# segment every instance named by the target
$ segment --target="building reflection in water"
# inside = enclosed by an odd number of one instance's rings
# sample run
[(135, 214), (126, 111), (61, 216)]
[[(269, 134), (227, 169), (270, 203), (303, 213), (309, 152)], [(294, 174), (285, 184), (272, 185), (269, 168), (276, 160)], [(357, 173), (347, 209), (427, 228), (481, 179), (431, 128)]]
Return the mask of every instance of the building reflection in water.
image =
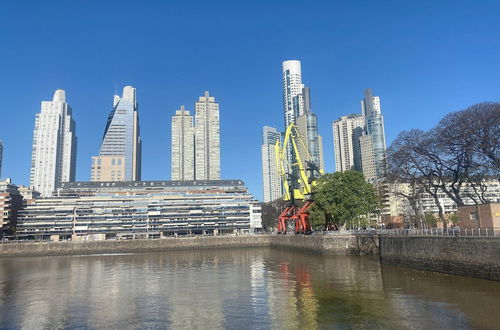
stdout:
[(150, 328), (154, 327), (219, 329), (224, 328), (279, 328), (294, 329), (331, 327), (380, 328), (403, 328), (470, 327), (487, 328), (499, 323), (500, 316), (494, 310), (500, 300), (500, 283), (463, 278), (379, 265), (377, 258), (337, 256), (324, 256), (270, 249), (226, 249), (219, 250), (175, 251), (159, 253), (89, 256), (21, 258), (0, 258), (0, 328)]

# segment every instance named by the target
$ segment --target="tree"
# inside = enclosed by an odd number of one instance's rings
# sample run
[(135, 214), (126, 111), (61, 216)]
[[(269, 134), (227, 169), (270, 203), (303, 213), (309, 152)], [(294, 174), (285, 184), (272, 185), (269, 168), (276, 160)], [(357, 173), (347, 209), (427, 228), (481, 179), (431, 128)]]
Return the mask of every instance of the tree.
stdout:
[(281, 198), (274, 201), (266, 203), (261, 203), (262, 217), (261, 215), (263, 228), (266, 230), (271, 230), (277, 226), (278, 217), (279, 215), (285, 207), (286, 202)]
[(430, 213), (426, 213), (425, 216), (425, 221), (428, 226), (436, 227), (438, 220), (435, 216), (434, 214)]
[(487, 189), (484, 179), (488, 176), (500, 174), (500, 103), (487, 102), (478, 104), (461, 111), (452, 112), (447, 115), (432, 129), (426, 132), (419, 130), (403, 131), (392, 144), (388, 150), (388, 179), (393, 181), (408, 183), (413, 189), (405, 195), (415, 213), (418, 214), (416, 199), (421, 192), (419, 186), (433, 198), (438, 209), (439, 218), (446, 227), (447, 222), (442, 205), (439, 200), (439, 194), (444, 193), (458, 206), (465, 205), (464, 196), (472, 199), (476, 204), (489, 202), (486, 196)]
[(347, 171), (343, 172), (336, 172), (332, 174), (326, 174), (320, 177), (317, 183), (313, 188), (313, 193), (315, 204), (312, 208), (310, 213), (313, 226), (317, 227), (321, 224), (325, 229), (334, 228), (338, 229), (347, 225), (359, 224), (363, 224), (370, 214), (377, 212), (379, 208), (379, 202), (372, 185), (366, 182), (362, 174), (357, 171)]
[(426, 132), (415, 129), (401, 132), (388, 150), (388, 179), (410, 184), (410, 191), (402, 195), (407, 198), (416, 216), (415, 225), (419, 226), (420, 222), (420, 211), (418, 205), (420, 194), (424, 191), (430, 195), (434, 200), (435, 204), (438, 208), (439, 217), (445, 224), (444, 210), (439, 201), (439, 191), (445, 181), (444, 167), (439, 156), (439, 151), (435, 141), (435, 137), (434, 132)]

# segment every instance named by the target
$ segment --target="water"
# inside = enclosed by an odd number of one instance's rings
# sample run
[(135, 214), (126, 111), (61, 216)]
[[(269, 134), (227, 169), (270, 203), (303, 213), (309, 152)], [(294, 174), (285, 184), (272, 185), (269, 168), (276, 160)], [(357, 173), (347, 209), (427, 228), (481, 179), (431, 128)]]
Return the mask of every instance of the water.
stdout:
[(272, 249), (226, 249), (222, 250), (178, 251), (159, 253), (58, 257), (6, 258), (0, 259), (0, 328), (113, 328), (254, 329), (269, 329), (362, 328), (383, 329), (500, 328), (500, 283), (381, 265), (376, 258), (366, 257), (326, 256)]

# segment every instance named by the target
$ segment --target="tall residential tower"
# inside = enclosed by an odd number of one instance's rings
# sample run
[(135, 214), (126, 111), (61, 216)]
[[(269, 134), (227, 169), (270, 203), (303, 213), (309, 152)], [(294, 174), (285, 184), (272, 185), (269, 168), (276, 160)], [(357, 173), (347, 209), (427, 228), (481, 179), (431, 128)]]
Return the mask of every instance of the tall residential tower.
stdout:
[(302, 84), (301, 67), (301, 62), (297, 60), (287, 60), (282, 63), (282, 69), (283, 75), (282, 79), (283, 85), (283, 100), (284, 120), (285, 128), (289, 126), (291, 123), (295, 123), (297, 118), (303, 114), (304, 110), (304, 99), (303, 94), (304, 85)]
[(360, 137), (360, 141), (363, 173), (368, 181), (373, 181), (382, 178), (386, 175), (386, 146), (383, 116), (381, 112), (380, 99), (378, 96), (373, 96), (372, 89), (365, 89), (364, 98), (361, 102), (362, 115), (364, 124), (364, 135)]
[(219, 115), (219, 104), (215, 102), (215, 98), (206, 91), (204, 96), (199, 97), (199, 101), (195, 103), (195, 180), (220, 180), (220, 138)]
[(131, 86), (124, 87), (122, 97), (114, 95), (113, 108), (108, 117), (102, 140), (99, 156), (92, 157), (92, 162), (91, 181), (141, 181), (141, 142), (139, 126), (138, 107), (136, 96), (136, 89)]
[(36, 114), (32, 148), (32, 156), (30, 176), (30, 185), (44, 196), (51, 196), (55, 188), (62, 182), (71, 182), (75, 180), (76, 160), (76, 145), (77, 143), (75, 122), (72, 117), (72, 110), (66, 101), (64, 90), (58, 89), (54, 94), (53, 101), (42, 101), (41, 106), (41, 112)]
[(194, 180), (194, 168), (195, 164), (194, 153), (194, 124), (193, 117), (187, 109), (186, 111), (184, 106), (181, 106), (172, 117), (171, 128), (171, 176), (172, 180)]
[(280, 175), (278, 171), (275, 149), (276, 142), (280, 140), (281, 134), (275, 128), (267, 126), (263, 126), (263, 136), (261, 149), (262, 155), (262, 170), (263, 184), (264, 202), (270, 202), (282, 197), (282, 184)]
[(364, 124), (362, 115), (350, 114), (352, 115), (343, 116), (332, 123), (333, 132), (334, 148), (336, 171), (356, 170), (362, 173), (362, 163), (360, 142), (360, 138), (363, 134), (363, 130)]
[[(310, 89), (302, 83), (301, 66), (301, 62), (297, 60), (290, 60), (282, 62), (283, 100), (284, 119), (285, 129), (292, 123), (296, 125), (298, 130), (304, 141), (307, 151), (300, 145), (299, 150), (302, 161), (308, 159), (307, 154), (309, 153), (311, 159), (319, 169), (324, 170), (324, 166), (322, 146), (322, 138), (318, 133), (317, 116), (311, 110), (311, 106)], [(294, 163), (291, 147), (287, 147), (288, 163)], [(307, 168), (307, 164), (302, 165)]]

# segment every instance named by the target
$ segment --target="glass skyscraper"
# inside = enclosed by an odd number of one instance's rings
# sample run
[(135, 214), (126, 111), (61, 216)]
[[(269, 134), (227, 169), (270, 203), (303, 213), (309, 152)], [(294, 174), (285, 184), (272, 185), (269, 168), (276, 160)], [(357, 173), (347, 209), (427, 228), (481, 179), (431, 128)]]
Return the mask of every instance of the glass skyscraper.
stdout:
[(380, 99), (378, 96), (373, 96), (372, 89), (365, 89), (364, 98), (361, 102), (362, 114), (364, 125), (364, 135), (360, 137), (363, 173), (368, 181), (372, 181), (377, 179), (382, 178), (386, 175), (386, 146), (383, 116), (381, 112)]
[(136, 89), (131, 86), (124, 87), (122, 97), (114, 95), (113, 108), (108, 117), (102, 140), (99, 156), (92, 157), (92, 181), (141, 181), (141, 142), (139, 126), (138, 107), (136, 96)]

